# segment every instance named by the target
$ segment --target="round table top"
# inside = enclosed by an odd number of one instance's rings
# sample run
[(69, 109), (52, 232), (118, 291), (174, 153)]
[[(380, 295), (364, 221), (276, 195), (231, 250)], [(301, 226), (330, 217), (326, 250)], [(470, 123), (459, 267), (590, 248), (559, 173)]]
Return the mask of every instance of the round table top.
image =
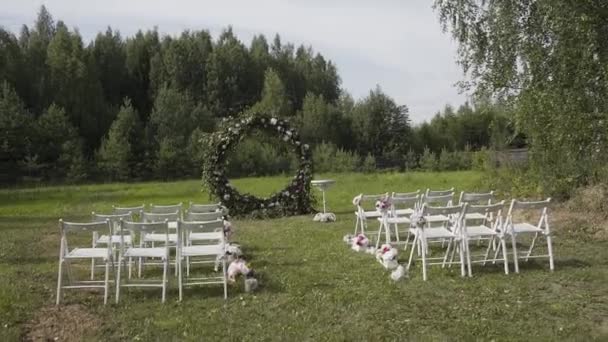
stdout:
[(327, 179), (323, 180), (313, 180), (311, 181), (311, 185), (316, 186), (320, 188), (326, 188), (330, 186), (335, 183), (335, 180)]

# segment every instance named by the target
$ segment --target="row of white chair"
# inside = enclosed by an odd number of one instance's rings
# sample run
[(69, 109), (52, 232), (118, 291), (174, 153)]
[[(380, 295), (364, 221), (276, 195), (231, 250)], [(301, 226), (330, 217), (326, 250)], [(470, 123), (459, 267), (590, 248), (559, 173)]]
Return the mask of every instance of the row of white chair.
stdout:
[[(472, 276), (471, 263), (478, 262), (482, 263), (503, 261), (506, 274), (509, 270), (505, 238), (510, 236), (515, 272), (519, 272), (519, 260), (525, 259), (548, 257), (551, 271), (554, 267), (551, 234), (548, 218), (548, 206), (551, 199), (531, 202), (512, 200), (504, 220), (502, 216), (505, 206), (505, 202), (492, 203), (494, 196), (493, 192), (485, 193), (461, 193), (458, 206), (452, 203), (453, 194), (451, 190), (405, 193), (393, 193), (390, 198), (386, 195), (358, 195), (367, 200), (389, 199), (391, 209), (384, 211), (375, 210), (365, 211), (361, 201), (354, 200), (358, 207), (356, 229), (364, 234), (365, 222), (368, 218), (375, 217), (380, 224), (375, 247), (379, 246), (381, 237), (384, 233), (386, 243), (400, 244), (405, 243), (406, 250), (410, 236), (415, 237), (411, 243), (421, 257), (423, 265), (423, 277), (426, 281), (426, 266), (433, 263), (429, 256), (428, 242), (440, 242), (443, 246), (447, 243), (447, 248), (439, 263), (444, 267), (453, 263), (454, 253), (459, 251), (462, 276), (465, 276), (465, 262), (469, 276)], [(488, 247), (482, 260), (471, 260), (469, 244), (470, 240), (488, 240)], [(521, 234), (533, 234), (532, 242), (524, 256), (519, 255), (517, 251), (517, 237)], [(532, 224), (524, 220), (516, 220), (515, 213), (524, 210), (535, 210), (539, 211), (539, 219), (537, 224)], [(531, 255), (539, 234), (546, 238), (548, 254)], [(408, 269), (413, 260), (414, 248), (411, 248)], [(494, 258), (488, 259), (490, 248), (494, 249)], [(407, 234), (405, 241), (400, 241), (400, 234)], [(502, 250), (503, 257), (498, 260), (498, 253)], [(397, 241), (391, 241), (393, 236)]]
[[(163, 213), (152, 213), (140, 212), (139, 217), (142, 222), (135, 222), (133, 212), (129, 211), (124, 213), (118, 213), (107, 215), (93, 213), (92, 223), (65, 222), (60, 220), (61, 237), (57, 294), (57, 305), (61, 301), (62, 289), (83, 288), (104, 288), (104, 304), (107, 302), (110, 268), (116, 271), (116, 298), (118, 302), (121, 286), (129, 286), (162, 287), (162, 299), (164, 303), (165, 297), (170, 254), (168, 248), (176, 248), (176, 272), (178, 276), (180, 299), (182, 299), (182, 287), (188, 285), (224, 283), (224, 297), (227, 297), (226, 280), (226, 262), (222, 260), (223, 276), (200, 279), (189, 278), (191, 259), (200, 257), (200, 263), (214, 263), (218, 255), (223, 255), (225, 251), (224, 223), (221, 211), (195, 213), (190, 211), (185, 215), (188, 220), (183, 220), (179, 212)], [(141, 282), (129, 282), (121, 285), (121, 268), (128, 265), (128, 279), (131, 279), (133, 261), (139, 261), (138, 274), (141, 279), (141, 268), (148, 259), (161, 260), (153, 264), (160, 264), (163, 268), (162, 281), (157, 283)], [(91, 260), (91, 280), (76, 281), (70, 263), (78, 260)], [(77, 247), (77, 233), (93, 234), (93, 247)], [(105, 268), (104, 281), (95, 280), (95, 260), (102, 262), (100, 266)], [(186, 263), (186, 280), (182, 274), (182, 267), (184, 259)], [(68, 277), (68, 285), (63, 284), (64, 272)], [(74, 236), (68, 245), (68, 237)], [(114, 266), (114, 261), (118, 261), (118, 267)]]

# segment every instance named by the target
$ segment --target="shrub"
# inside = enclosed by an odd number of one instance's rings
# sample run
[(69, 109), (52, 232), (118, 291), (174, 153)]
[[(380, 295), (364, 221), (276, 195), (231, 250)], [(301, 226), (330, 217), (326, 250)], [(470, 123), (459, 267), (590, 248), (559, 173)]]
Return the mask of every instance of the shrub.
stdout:
[(368, 173), (370, 173), (376, 171), (376, 161), (374, 156), (368, 153), (366, 157), (363, 159), (361, 168), (363, 172)]

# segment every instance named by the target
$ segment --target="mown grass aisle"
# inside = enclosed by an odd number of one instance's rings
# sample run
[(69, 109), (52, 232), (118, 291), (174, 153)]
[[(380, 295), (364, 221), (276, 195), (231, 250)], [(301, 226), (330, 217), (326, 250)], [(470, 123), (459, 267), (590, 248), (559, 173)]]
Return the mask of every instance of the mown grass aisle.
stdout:
[[(78, 311), (86, 329), (73, 328), (71, 337), (105, 340), (139, 339), (144, 340), (169, 340), (180, 338), (195, 340), (365, 340), (414, 338), (458, 339), (485, 338), (510, 339), (559, 338), (600, 339), (608, 333), (607, 247), (605, 241), (575, 241), (556, 224), (556, 272), (550, 273), (544, 260), (522, 265), (522, 274), (505, 276), (500, 266), (477, 267), (473, 279), (461, 279), (457, 267), (447, 271), (432, 267), (428, 282), (422, 282), (419, 267), (413, 269), (409, 280), (395, 283), (371, 255), (351, 251), (342, 241), (342, 236), (353, 231), (352, 197), (360, 192), (407, 191), (428, 186), (439, 188), (454, 186), (460, 189), (474, 190), (481, 175), (473, 172), (440, 173), (323, 175), (339, 182), (327, 192), (329, 209), (338, 215), (338, 221), (330, 224), (314, 223), (311, 216), (262, 221), (236, 220), (237, 240), (260, 276), (261, 289), (255, 294), (244, 294), (241, 285), (229, 288), (229, 299), (225, 304), (219, 287), (193, 288), (184, 292), (184, 302), (178, 303), (174, 277), (165, 306), (160, 303), (160, 290), (133, 289), (121, 296), (121, 304), (103, 307), (100, 293), (67, 291), (64, 306), (58, 310), (53, 308), (56, 279), (58, 244), (57, 218), (88, 219), (91, 211), (107, 212), (112, 204), (166, 203), (208, 200), (200, 191), (200, 182), (120, 184), (0, 191), (0, 340), (15, 340), (37, 331), (54, 331), (49, 322), (66, 310)], [(237, 186), (263, 195), (282, 186), (287, 178), (236, 179)], [(50, 319), (41, 320), (41, 312)]]

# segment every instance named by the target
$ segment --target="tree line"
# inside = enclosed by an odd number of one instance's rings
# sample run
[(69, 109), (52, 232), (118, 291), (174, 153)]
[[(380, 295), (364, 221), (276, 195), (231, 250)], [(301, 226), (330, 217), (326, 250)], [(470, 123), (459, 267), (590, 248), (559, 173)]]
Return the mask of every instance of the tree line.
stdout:
[[(24, 26), (18, 35), (0, 28), (0, 177), (0, 183), (11, 184), (30, 178), (51, 181), (113, 181), (199, 177), (205, 136), (216, 129), (222, 119), (251, 109), (289, 118), (300, 129), (302, 137), (330, 161), (338, 153), (350, 156), (353, 169), (375, 167), (416, 168), (423, 154), (473, 150), (507, 141), (514, 132), (504, 111), (490, 103), (467, 104), (455, 110), (448, 107), (428, 123), (412, 127), (407, 106), (398, 104), (377, 86), (364, 98), (355, 100), (342, 88), (336, 65), (311, 48), (282, 42), (278, 34), (270, 43), (263, 35), (255, 35), (248, 47), (236, 37), (229, 27), (215, 39), (206, 31), (185, 31), (178, 36), (160, 35), (157, 30), (139, 31), (132, 37), (123, 38), (120, 33), (109, 28), (86, 44), (76, 28), (71, 30), (63, 21), (55, 21), (43, 5), (33, 26)], [(235, 152), (228, 166), (232, 176), (271, 174), (290, 170), (293, 157), (271, 137), (252, 134)]]

